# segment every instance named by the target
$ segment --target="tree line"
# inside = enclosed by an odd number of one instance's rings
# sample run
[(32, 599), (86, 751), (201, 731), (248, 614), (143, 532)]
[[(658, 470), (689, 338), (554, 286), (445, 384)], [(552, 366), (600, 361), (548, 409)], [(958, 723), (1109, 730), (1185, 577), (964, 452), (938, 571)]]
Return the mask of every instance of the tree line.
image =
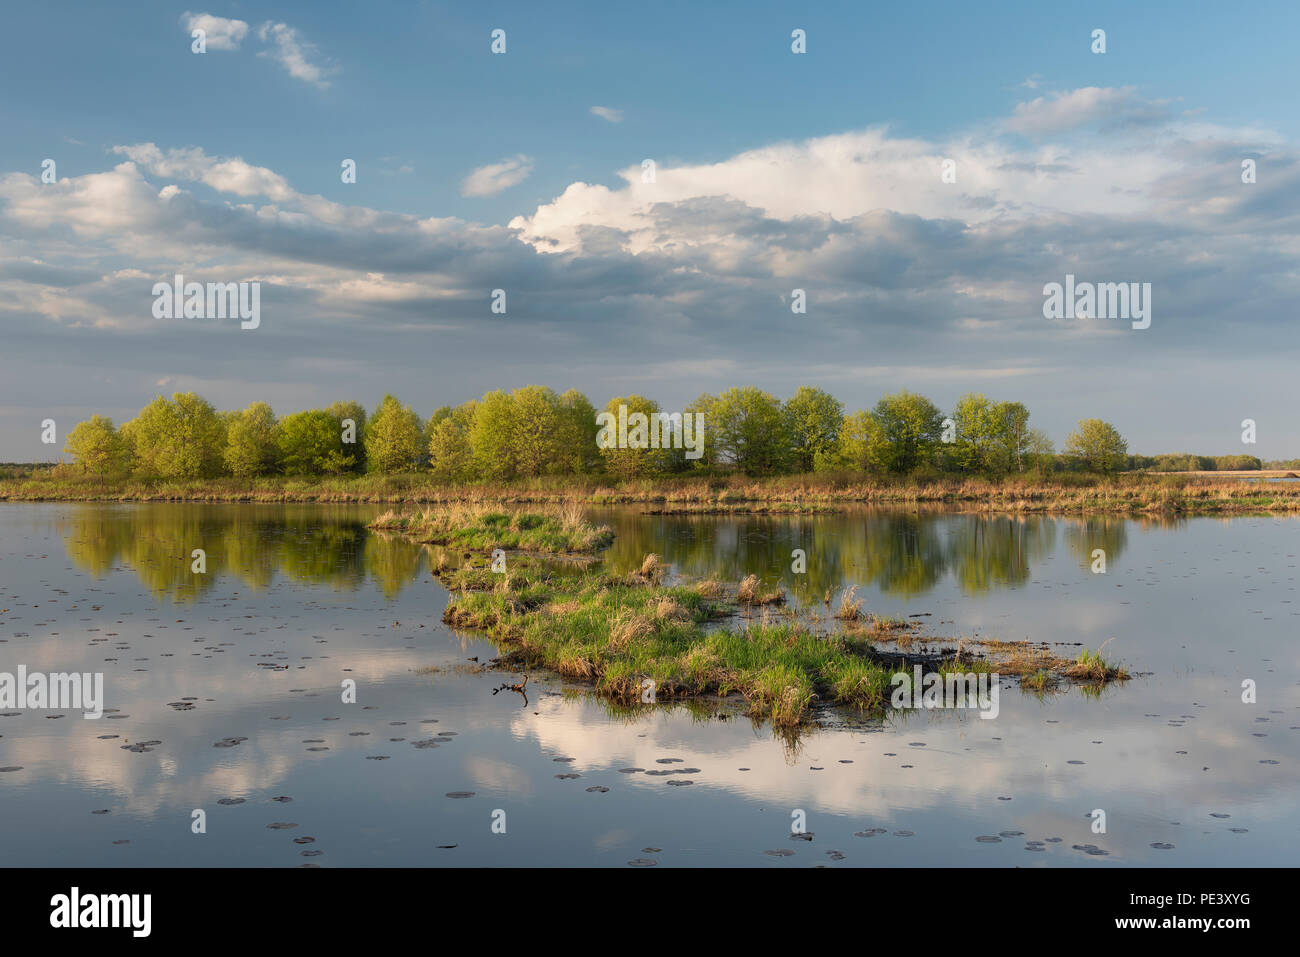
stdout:
[(1179, 454), (1164, 454), (1153, 456), (1134, 456), (1135, 463), (1134, 467), (1160, 472), (1203, 471), (1235, 471), (1258, 470), (1265, 468), (1293, 468), (1300, 464), (1300, 460), (1289, 464), (1281, 462), (1265, 464), (1259, 457), (1247, 454), (1208, 456), (1183, 453)]
[[(995, 401), (979, 393), (966, 394), (946, 414), (926, 397), (906, 390), (884, 396), (870, 409), (846, 414), (843, 404), (824, 390), (805, 386), (784, 400), (755, 387), (732, 388), (717, 395), (703, 394), (683, 411), (704, 414), (704, 449), (699, 459), (687, 459), (680, 448), (601, 448), (596, 407), (577, 389), (561, 393), (531, 384), (508, 393), (497, 389), (464, 404), (438, 408), (426, 419), (389, 394), (372, 413), (353, 400), (278, 417), (267, 403), (255, 402), (241, 410), (221, 412), (194, 392), (158, 396), (121, 427), (96, 414), (68, 434), (65, 449), (88, 474), (173, 479), (426, 472), (439, 482), (503, 481), (545, 475), (607, 475), (617, 478), (668, 476), (699, 471), (739, 471), (753, 476), (846, 470), (877, 475), (955, 474), (988, 475), (1071, 470), (1110, 473), (1138, 465), (1115, 426), (1098, 419), (1081, 420), (1059, 455), (1045, 432), (1029, 426), (1030, 412), (1021, 402)], [(611, 398), (602, 411), (650, 417), (662, 411), (656, 401), (636, 394)]]

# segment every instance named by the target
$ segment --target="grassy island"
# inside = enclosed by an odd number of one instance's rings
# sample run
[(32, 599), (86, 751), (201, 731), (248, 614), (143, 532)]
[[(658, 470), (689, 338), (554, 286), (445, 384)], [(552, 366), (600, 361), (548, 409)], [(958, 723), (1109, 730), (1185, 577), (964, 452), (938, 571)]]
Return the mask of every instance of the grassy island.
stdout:
[[(577, 510), (511, 513), (463, 508), (408, 516), (384, 515), (374, 525), (432, 543), (458, 547), (438, 550), (433, 569), (453, 595), (442, 618), (450, 627), (481, 630), (507, 653), (500, 664), (521, 670), (540, 667), (592, 683), (599, 693), (624, 702), (639, 701), (651, 680), (657, 700), (737, 694), (744, 698), (749, 713), (785, 728), (808, 722), (818, 704), (835, 704), (878, 715), (890, 708), (891, 677), (918, 664), (939, 672), (1017, 674), (1028, 687), (1043, 690), (1058, 682), (1079, 681), (1101, 684), (1128, 676), (1094, 652), (1066, 660), (1031, 642), (954, 642), (917, 636), (912, 623), (868, 616), (850, 590), (825, 620), (813, 610), (792, 608), (782, 590), (764, 590), (754, 575), (735, 585), (716, 581), (670, 582), (658, 557), (648, 554), (639, 568), (622, 575), (591, 567), (560, 567), (534, 554), (510, 553), (503, 571), (492, 571), (490, 549), (511, 547), (539, 553), (595, 555), (612, 541), (610, 529), (588, 525)], [(956, 646), (932, 650), (929, 645), (946, 642)]]

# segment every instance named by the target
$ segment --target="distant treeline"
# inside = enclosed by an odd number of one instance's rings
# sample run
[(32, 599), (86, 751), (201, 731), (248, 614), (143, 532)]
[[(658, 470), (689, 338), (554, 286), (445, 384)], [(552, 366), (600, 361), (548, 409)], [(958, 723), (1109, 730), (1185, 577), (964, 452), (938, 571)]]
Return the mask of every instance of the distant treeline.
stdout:
[(1182, 454), (1165, 454), (1153, 456), (1131, 456), (1131, 468), (1162, 472), (1201, 471), (1239, 471), (1268, 469), (1291, 469), (1300, 464), (1300, 460), (1294, 460), (1289, 464), (1282, 462), (1264, 463), (1258, 457), (1244, 454), (1216, 456), (1207, 456), (1186, 453)]
[[(1255, 457), (1132, 456), (1116, 428), (1098, 419), (1082, 419), (1059, 454), (1043, 430), (1029, 427), (1029, 410), (1019, 402), (994, 401), (979, 393), (966, 394), (948, 414), (922, 395), (904, 391), (885, 396), (871, 409), (846, 414), (842, 403), (823, 390), (803, 386), (785, 401), (752, 386), (702, 395), (681, 412), (704, 414), (704, 453), (688, 459), (682, 448), (648, 448), (633, 427), (626, 447), (601, 448), (598, 410), (576, 389), (560, 394), (543, 386), (527, 386), (511, 392), (493, 391), (456, 407), (442, 406), (425, 419), (389, 394), (372, 413), (353, 400), (278, 418), (269, 405), (258, 401), (239, 411), (220, 412), (194, 392), (159, 396), (121, 427), (101, 415), (80, 423), (68, 434), (65, 450), (85, 472), (102, 478), (126, 476), (167, 479), (427, 472), (442, 482), (499, 481), (543, 475), (603, 475), (626, 478), (732, 471), (755, 475), (840, 471), (903, 475), (987, 475), (1073, 471), (1108, 473), (1126, 469), (1261, 468)], [(637, 394), (612, 398), (603, 409), (634, 424), (662, 411), (655, 401)]]

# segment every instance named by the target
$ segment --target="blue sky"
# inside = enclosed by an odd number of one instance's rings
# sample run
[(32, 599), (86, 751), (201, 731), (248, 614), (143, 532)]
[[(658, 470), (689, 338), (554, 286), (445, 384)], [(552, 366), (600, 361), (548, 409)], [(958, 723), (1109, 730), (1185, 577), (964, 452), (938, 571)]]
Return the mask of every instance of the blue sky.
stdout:
[[(634, 389), (678, 406), (701, 392), (754, 383), (784, 396), (803, 382), (825, 386), (855, 409), (900, 386), (928, 393), (943, 407), (967, 390), (1024, 401), (1058, 443), (1080, 416), (1114, 420), (1136, 450), (1300, 455), (1300, 419), (1291, 414), (1296, 337), (1289, 321), (1298, 269), (1294, 5), (1150, 4), (726, 4), (153, 3), (25, 5), (7, 10), (0, 60), (0, 318), (8, 347), (0, 355), (0, 461), (50, 458), (38, 425), (48, 414), (66, 429), (95, 410), (124, 419), (157, 392), (194, 388), (225, 408), (266, 397), (283, 413), (345, 397), (373, 404), (390, 389), (421, 411), (526, 382), (585, 389), (595, 402)], [(153, 320), (149, 285), (181, 269), (203, 281), (262, 280), (264, 325), (255, 331)], [(1153, 328), (1047, 323), (1040, 288), (1070, 271), (1098, 281), (1152, 281)], [(236, 48), (191, 54), (187, 14), (246, 23)], [(495, 163), (518, 166), (520, 181), (469, 188), (466, 177)], [(644, 157), (659, 164), (657, 193), (631, 182)], [(809, 291), (810, 314), (795, 321), (784, 299), (795, 286)], [(489, 289), (512, 293), (508, 318), (485, 316)], [(941, 192), (935, 163), (957, 156), (958, 184)], [(1239, 421), (1260, 421), (1259, 446), (1242, 448)], [(1259, 183), (1239, 183), (1240, 158), (1258, 159)], [(38, 182), (43, 158), (56, 159), (59, 184)], [(358, 161), (357, 184), (339, 182), (342, 158)], [(790, 31), (807, 30), (808, 54), (791, 54)], [(507, 54), (491, 55), (489, 33), (506, 29)], [(1106, 29), (1107, 53), (1089, 51), (1092, 29)]]

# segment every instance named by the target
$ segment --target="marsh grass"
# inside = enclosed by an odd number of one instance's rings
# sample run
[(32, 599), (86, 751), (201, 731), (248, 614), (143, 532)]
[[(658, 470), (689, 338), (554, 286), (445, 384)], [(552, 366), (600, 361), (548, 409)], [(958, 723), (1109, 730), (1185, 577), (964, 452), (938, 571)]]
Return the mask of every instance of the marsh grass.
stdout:
[(737, 590), (737, 600), (740, 604), (748, 606), (763, 606), (783, 603), (786, 598), (784, 590), (779, 588), (766, 592), (762, 590), (760, 581), (756, 575), (750, 573), (740, 584)]
[(841, 597), (839, 606), (835, 613), (836, 618), (844, 621), (857, 622), (863, 618), (862, 601), (856, 597), (857, 586), (855, 584), (845, 591)]
[(1051, 672), (1044, 668), (1040, 668), (1030, 673), (1021, 675), (1020, 682), (1022, 686), (1038, 693), (1046, 692), (1056, 684), (1057, 679)]
[(940, 663), (937, 670), (940, 675), (945, 677), (950, 674), (989, 674), (1000, 673), (995, 662), (985, 657), (977, 657), (959, 649), (954, 656)]
[(487, 550), (503, 548), (552, 553), (572, 552), (592, 553), (607, 547), (613, 541), (613, 532), (606, 526), (594, 526), (584, 519), (580, 508), (572, 506), (543, 508), (524, 511), (505, 511), (482, 505), (455, 504), (437, 509), (405, 514), (389, 511), (368, 525), (370, 529), (396, 532), (423, 543)]
[(855, 589), (851, 589), (845, 595), (833, 617), (842, 623), (841, 627), (848, 633), (877, 642), (891, 642), (902, 648), (909, 647), (918, 637), (919, 625), (916, 621), (896, 616), (883, 616), (862, 612), (860, 600), (853, 596)]
[(725, 592), (723, 583), (715, 579), (710, 578), (697, 582), (694, 586), (695, 591), (704, 598), (721, 598)]
[(1105, 658), (1102, 653), (1112, 638), (1104, 642), (1096, 651), (1084, 650), (1074, 659), (1058, 656), (1045, 646), (1026, 642), (1007, 642), (994, 639), (979, 639), (975, 643), (994, 656), (1000, 672), (1020, 678), (1021, 686), (1038, 691), (1048, 690), (1066, 678), (1082, 686), (1106, 684), (1115, 681), (1127, 681), (1131, 676), (1124, 667)]
[(651, 553), (645, 556), (639, 570), (640, 575), (653, 583), (657, 583), (660, 579), (663, 573), (664, 569), (657, 554)]
[[(442, 619), (452, 627), (479, 629), (508, 652), (503, 663), (515, 668), (545, 667), (566, 677), (591, 682), (600, 694), (633, 707), (650, 679), (658, 700), (690, 699), (706, 695), (741, 695), (751, 716), (766, 719), (779, 728), (793, 728), (809, 721), (818, 705), (835, 704), (878, 715), (888, 710), (892, 675), (911, 663), (904, 654), (879, 652), (872, 643), (881, 634), (912, 635), (918, 625), (902, 619), (876, 619), (870, 628), (856, 620), (829, 635), (785, 610), (765, 608), (761, 620), (737, 620), (737, 612), (772, 597), (763, 593), (755, 575), (733, 587), (714, 580), (666, 585), (647, 573), (663, 567), (647, 560), (638, 571), (620, 575), (589, 568), (578, 574), (559, 574), (541, 558), (519, 556), (508, 575), (494, 574), (481, 564), (442, 573), (442, 581), (453, 594)], [(918, 658), (943, 673), (1016, 673), (1003, 666), (1003, 657), (1022, 656), (1055, 671), (1094, 659), (1047, 661), (1037, 649), (1027, 650), (1018, 643), (1004, 643), (997, 655), (974, 655), (959, 644), (957, 651)], [(1110, 669), (1100, 681), (1121, 676)]]
[[(520, 560), (511, 576), (492, 575), (481, 568), (459, 570), (443, 577), (455, 596), (443, 615), (448, 625), (481, 629), (528, 666), (541, 665), (568, 677), (592, 681), (600, 693), (620, 701), (639, 701), (645, 679), (653, 680), (657, 699), (674, 699), (711, 694), (743, 696), (750, 714), (788, 728), (806, 721), (819, 701), (879, 712), (887, 706), (889, 679), (894, 670), (839, 637), (820, 635), (805, 625), (787, 621), (721, 625), (735, 614), (739, 601), (718, 589), (684, 585), (667, 586), (591, 570), (579, 576), (554, 576), (539, 562)], [(751, 585), (756, 600), (764, 597)]]
[(1113, 680), (1125, 680), (1130, 676), (1123, 667), (1107, 660), (1102, 654), (1106, 646), (1115, 639), (1110, 638), (1095, 651), (1086, 650), (1081, 653), (1075, 663), (1064, 670), (1068, 676), (1077, 680), (1101, 683)]
[(116, 477), (104, 481), (65, 465), (0, 476), (0, 500), (263, 502), (373, 503), (442, 506), (453, 504), (484, 505), (562, 504), (587, 505), (648, 504), (660, 511), (761, 511), (814, 512), (851, 504), (954, 505), (968, 509), (1018, 512), (1209, 513), (1300, 511), (1300, 483), (1261, 483), (1233, 475), (1129, 473), (1111, 477), (1066, 473), (1043, 477), (1021, 475), (998, 478), (960, 477), (883, 477), (850, 471), (756, 478), (735, 474), (617, 480), (598, 476), (548, 476), (505, 483), (435, 484), (427, 473), (325, 477), (274, 476), (249, 480), (232, 479), (156, 480)]

